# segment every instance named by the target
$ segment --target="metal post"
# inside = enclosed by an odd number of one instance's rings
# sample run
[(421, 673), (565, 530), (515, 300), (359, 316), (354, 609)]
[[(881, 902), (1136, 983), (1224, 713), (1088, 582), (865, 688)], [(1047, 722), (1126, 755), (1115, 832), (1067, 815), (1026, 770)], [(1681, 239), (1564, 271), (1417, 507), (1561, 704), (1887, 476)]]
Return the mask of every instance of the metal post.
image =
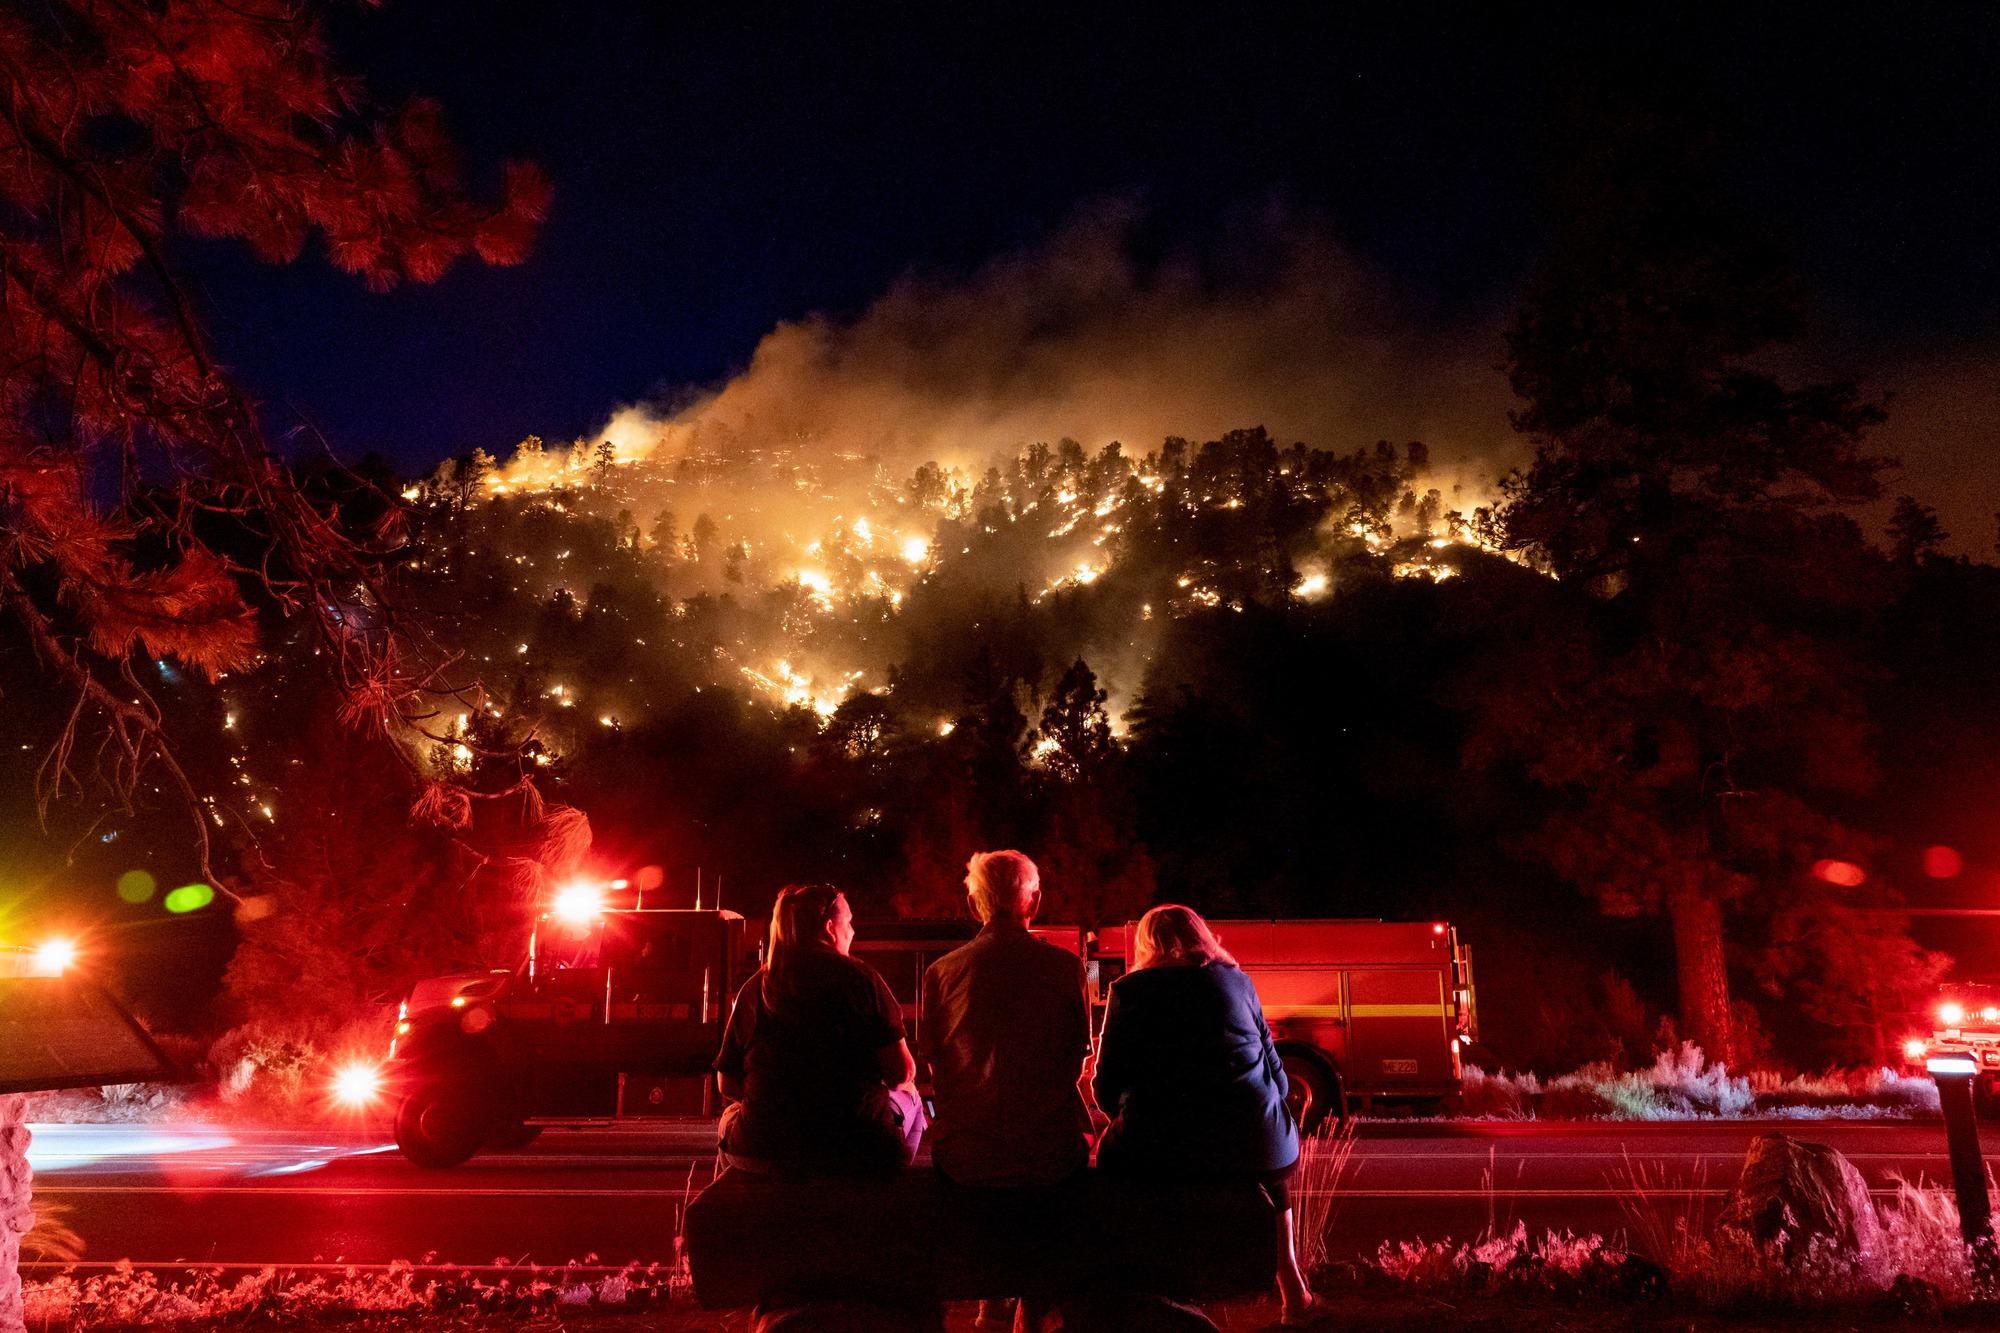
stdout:
[(1969, 1250), (1976, 1294), (1989, 1297), (2000, 1288), (2000, 1253), (1992, 1230), (1990, 1199), (1984, 1161), (1980, 1150), (1972, 1087), (1978, 1065), (1967, 1055), (1941, 1055), (1928, 1058), (1927, 1067), (1938, 1088), (1946, 1129), (1953, 1184), (1960, 1217), (1961, 1231)]

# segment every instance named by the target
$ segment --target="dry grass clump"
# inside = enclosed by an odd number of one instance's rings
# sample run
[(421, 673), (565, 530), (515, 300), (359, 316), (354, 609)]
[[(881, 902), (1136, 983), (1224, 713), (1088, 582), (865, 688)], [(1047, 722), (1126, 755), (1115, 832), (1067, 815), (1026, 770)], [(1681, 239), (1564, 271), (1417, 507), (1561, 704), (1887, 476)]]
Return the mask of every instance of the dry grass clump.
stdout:
[(1890, 1306), (1914, 1314), (1967, 1306), (1973, 1301), (1971, 1269), (1950, 1190), (1897, 1180), (1897, 1196), (1879, 1208), (1880, 1241), (1872, 1251), (1844, 1252), (1828, 1244), (1760, 1247), (1711, 1228), (1706, 1212), (1710, 1202), (1697, 1180), (1693, 1189), (1671, 1184), (1641, 1163), (1626, 1168), (1624, 1203), (1631, 1229), (1615, 1237), (1557, 1232), (1530, 1233), (1524, 1224), (1488, 1231), (1473, 1241), (1407, 1241), (1382, 1244), (1365, 1275), (1443, 1295), (1534, 1295), (1570, 1301), (1664, 1299), (1698, 1310), (1788, 1310)]
[(181, 1279), (166, 1279), (126, 1263), (100, 1275), (66, 1275), (26, 1285), (27, 1322), (35, 1330), (63, 1330), (102, 1326), (165, 1325), (207, 1327), (223, 1323), (285, 1324), (320, 1318), (342, 1318), (362, 1314), (428, 1315), (461, 1312), (527, 1318), (541, 1312), (644, 1308), (682, 1302), (688, 1297), (684, 1272), (663, 1265), (631, 1266), (611, 1274), (590, 1273), (577, 1266), (544, 1269), (525, 1267), (496, 1279), (465, 1272), (432, 1273), (399, 1263), (382, 1270), (347, 1269), (333, 1273), (297, 1273), (271, 1268), (233, 1278), (218, 1269), (189, 1268)]
[(1339, 1205), (1339, 1190), (1355, 1149), (1355, 1128), (1351, 1121), (1339, 1129), (1324, 1128), (1302, 1139), (1299, 1166), (1290, 1186), (1301, 1262), (1308, 1273), (1325, 1265), (1329, 1258), (1329, 1236)]

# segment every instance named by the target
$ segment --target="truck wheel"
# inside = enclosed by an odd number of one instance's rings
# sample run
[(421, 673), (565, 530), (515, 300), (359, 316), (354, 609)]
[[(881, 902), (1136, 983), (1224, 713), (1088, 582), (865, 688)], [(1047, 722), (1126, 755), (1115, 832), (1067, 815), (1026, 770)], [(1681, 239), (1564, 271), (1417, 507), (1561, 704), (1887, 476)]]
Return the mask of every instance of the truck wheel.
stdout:
[(394, 1127), (395, 1141), (406, 1158), (420, 1167), (447, 1168), (464, 1163), (486, 1143), (493, 1118), (471, 1085), (456, 1080), (422, 1083), (405, 1098), (397, 1110)]
[(1279, 1054), (1289, 1082), (1287, 1102), (1302, 1133), (1314, 1133), (1331, 1115), (1336, 1130), (1345, 1124), (1348, 1115), (1344, 1092), (1338, 1075), (1316, 1056), (1294, 1050), (1282, 1050)]

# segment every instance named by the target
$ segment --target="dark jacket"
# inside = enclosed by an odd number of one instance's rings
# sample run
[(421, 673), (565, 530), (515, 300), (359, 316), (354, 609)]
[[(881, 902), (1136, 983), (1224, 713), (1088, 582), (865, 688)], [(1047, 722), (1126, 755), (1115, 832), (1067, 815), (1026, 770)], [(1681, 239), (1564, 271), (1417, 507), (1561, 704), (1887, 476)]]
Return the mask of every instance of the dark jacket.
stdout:
[(937, 1111), (930, 1138), (934, 1165), (954, 1182), (970, 1185), (1017, 1186), (1056, 1184), (1087, 1165), (1090, 1121), (1078, 1084), (1090, 1034), (1084, 964), (1072, 953), (1037, 939), (1019, 921), (987, 924), (973, 941), (935, 961), (923, 977), (920, 1047), (930, 1068)]
[(1285, 1101), (1289, 1084), (1265, 1022), (1254, 984), (1235, 966), (1220, 963), (1203, 966), (1162, 966), (1129, 973), (1112, 985), (1093, 1085), (1099, 1104), (1114, 1120), (1100, 1144), (1099, 1163), (1107, 1169), (1170, 1173), (1177, 1176), (1258, 1174), (1292, 1165), (1300, 1154), (1298, 1131)]
[(740, 989), (713, 1068), (742, 1082), (743, 1100), (728, 1107), (718, 1127), (724, 1152), (784, 1171), (836, 1173), (899, 1169), (905, 1161), (900, 1123), (882, 1080), (879, 1052), (903, 1040), (901, 1008), (883, 979), (866, 964), (826, 949), (804, 949), (797, 959), (796, 993), (776, 1010), (765, 1000), (762, 968)]

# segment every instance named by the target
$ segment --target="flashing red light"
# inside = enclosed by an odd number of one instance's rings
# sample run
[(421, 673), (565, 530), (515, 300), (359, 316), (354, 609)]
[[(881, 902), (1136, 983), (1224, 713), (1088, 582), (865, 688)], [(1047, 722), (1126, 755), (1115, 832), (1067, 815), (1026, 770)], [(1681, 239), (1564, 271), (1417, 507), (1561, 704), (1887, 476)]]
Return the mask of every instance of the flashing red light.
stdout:
[(1837, 859), (1821, 859), (1814, 864), (1811, 871), (1814, 877), (1827, 883), (1842, 887), (1857, 887), (1866, 881), (1868, 877), (1866, 870), (1854, 862)]
[(340, 1068), (333, 1076), (332, 1093), (335, 1101), (346, 1107), (358, 1109), (374, 1101), (381, 1091), (382, 1079), (379, 1066), (364, 1062), (354, 1062)]
[(1434, 935), (1442, 935), (1446, 933), (1446, 926), (1442, 923), (1433, 923), (1432, 930)]
[(587, 925), (601, 916), (605, 909), (604, 896), (600, 886), (584, 883), (576, 883), (564, 887), (557, 894), (552, 907), (553, 914), (562, 922), (575, 926)]
[(1964, 858), (1956, 849), (1945, 845), (1934, 845), (1925, 850), (1922, 857), (1923, 872), (1929, 877), (1936, 879), (1953, 879), (1962, 873), (1964, 866)]
[(1913, 1061), (1922, 1060), (1927, 1052), (1927, 1044), (1924, 1040), (1914, 1038), (1905, 1042), (1903, 1046), (1903, 1053), (1906, 1058)]

